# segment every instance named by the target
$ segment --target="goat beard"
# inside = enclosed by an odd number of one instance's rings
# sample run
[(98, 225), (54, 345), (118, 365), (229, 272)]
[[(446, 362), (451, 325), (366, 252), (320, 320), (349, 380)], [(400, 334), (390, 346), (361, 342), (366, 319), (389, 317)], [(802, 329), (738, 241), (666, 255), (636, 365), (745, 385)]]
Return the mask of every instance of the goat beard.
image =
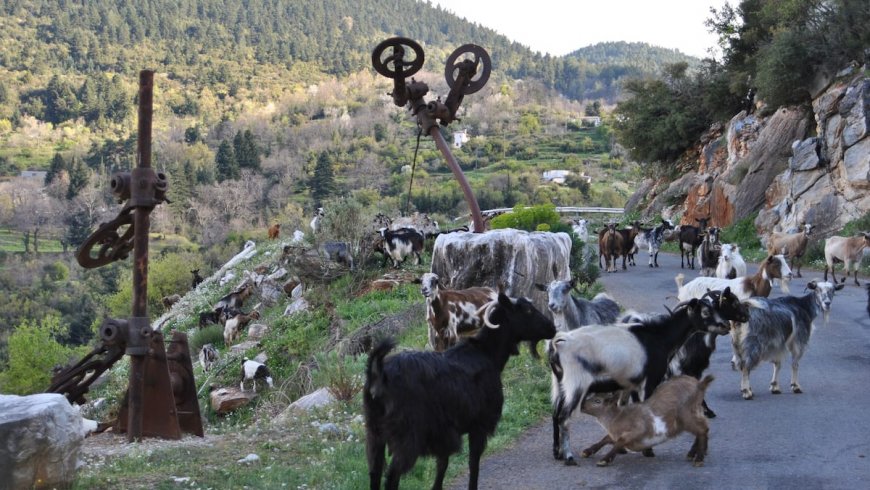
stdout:
[(790, 293), (789, 284), (790, 281), (788, 279), (782, 278), (780, 281), (781, 286), (780, 286), (783, 293), (788, 294)]

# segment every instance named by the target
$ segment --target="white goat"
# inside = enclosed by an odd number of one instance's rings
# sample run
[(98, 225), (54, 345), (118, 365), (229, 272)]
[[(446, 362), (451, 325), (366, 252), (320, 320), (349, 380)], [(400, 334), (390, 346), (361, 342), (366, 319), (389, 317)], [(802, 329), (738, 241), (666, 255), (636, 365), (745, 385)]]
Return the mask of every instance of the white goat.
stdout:
[(684, 275), (680, 273), (675, 279), (678, 289), (678, 301), (685, 301), (692, 298), (702, 298), (708, 291), (723, 290), (728, 286), (741, 301), (753, 296), (768, 296), (772, 288), (772, 279), (782, 279), (782, 290), (788, 292), (787, 280), (791, 279), (791, 271), (786, 261), (782, 255), (769, 256), (760, 264), (759, 269), (753, 276), (745, 276), (732, 279), (724, 279), (717, 277), (699, 277), (683, 285)]
[(862, 233), (852, 237), (833, 236), (826, 239), (824, 248), (826, 264), (824, 279), (826, 281), (829, 268), (834, 282), (837, 282), (834, 271), (834, 264), (837, 262), (844, 262), (845, 275), (847, 279), (853, 264), (855, 265), (854, 276), (854, 281), (856, 285), (860, 285), (857, 279), (858, 270), (865, 248), (870, 246), (870, 233)]
[(747, 267), (737, 245), (731, 244), (723, 244), (720, 255), (718, 264), (715, 273), (715, 277), (726, 279), (732, 279), (739, 277), (746, 276), (747, 272)]

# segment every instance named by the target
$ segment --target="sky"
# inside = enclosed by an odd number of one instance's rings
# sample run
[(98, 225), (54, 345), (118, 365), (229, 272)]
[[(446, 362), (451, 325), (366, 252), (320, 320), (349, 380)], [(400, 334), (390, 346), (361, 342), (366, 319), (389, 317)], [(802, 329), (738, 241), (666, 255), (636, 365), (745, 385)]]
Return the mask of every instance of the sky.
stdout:
[(698, 57), (709, 56), (708, 49), (716, 46), (716, 37), (708, 32), (703, 22), (710, 16), (710, 6), (720, 10), (727, 0), (536, 0), (522, 3), (502, 0), (430, 0), (433, 5), (438, 5), (460, 17), (492, 29), (519, 43), (539, 52), (559, 56), (596, 43), (611, 41), (644, 42), (657, 46), (677, 49), (684, 53)]

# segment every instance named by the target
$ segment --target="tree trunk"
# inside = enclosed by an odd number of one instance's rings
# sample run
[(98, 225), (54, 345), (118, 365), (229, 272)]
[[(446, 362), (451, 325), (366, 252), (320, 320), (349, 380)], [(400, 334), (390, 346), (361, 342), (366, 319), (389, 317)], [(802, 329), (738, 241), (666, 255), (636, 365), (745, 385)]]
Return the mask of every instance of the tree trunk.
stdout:
[(38, 247), (38, 236), (39, 228), (36, 228), (33, 233), (34, 253), (38, 253), (39, 252)]
[(25, 250), (25, 254), (30, 252), (30, 235), (29, 231), (25, 231), (23, 237), (23, 242)]

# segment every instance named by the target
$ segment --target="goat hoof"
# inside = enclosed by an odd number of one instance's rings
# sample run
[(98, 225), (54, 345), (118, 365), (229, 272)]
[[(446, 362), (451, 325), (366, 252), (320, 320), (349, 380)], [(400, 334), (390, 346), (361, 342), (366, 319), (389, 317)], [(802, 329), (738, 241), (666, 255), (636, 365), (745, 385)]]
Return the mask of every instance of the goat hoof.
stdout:
[(581, 452), (581, 457), (585, 458), (589, 458), (590, 457), (595, 453), (588, 449), (586, 449)]
[(751, 400), (753, 397), (753, 395), (751, 391), (749, 390), (745, 390), (743, 391), (742, 392), (742, 396), (744, 400)]
[(704, 465), (704, 461), (694, 461), (693, 463), (693, 467), (703, 467)]
[(798, 386), (792, 386), (792, 390), (794, 394), (801, 394), (803, 393), (801, 388)]
[(652, 448), (647, 448), (643, 450), (642, 453), (644, 457), (655, 457), (655, 454)]
[(781, 390), (777, 387), (771, 387), (770, 392), (775, 395), (781, 394)]
[(577, 462), (575, 458), (572, 456), (571, 456), (565, 459), (565, 465), (568, 466), (577, 466)]
[(600, 460), (596, 463), (597, 466), (602, 467), (608, 466), (611, 462), (611, 461), (604, 459)]
[(716, 418), (717, 414), (716, 413), (709, 409), (705, 409), (704, 412), (705, 417), (710, 419), (715, 418)]

